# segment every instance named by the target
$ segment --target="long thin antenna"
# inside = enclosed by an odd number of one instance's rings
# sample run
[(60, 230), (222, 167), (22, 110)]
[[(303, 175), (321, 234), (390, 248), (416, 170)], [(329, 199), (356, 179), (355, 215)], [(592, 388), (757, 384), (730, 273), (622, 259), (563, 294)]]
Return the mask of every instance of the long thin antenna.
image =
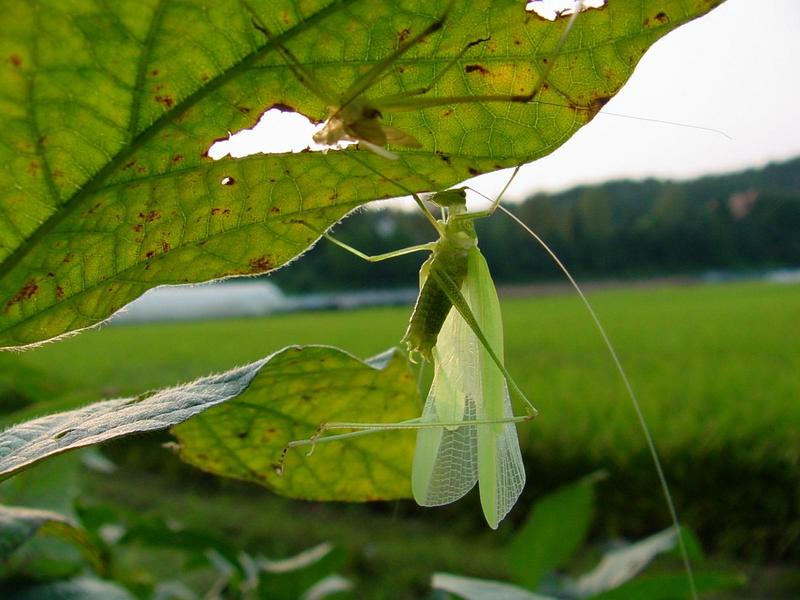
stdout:
[(526, 231), (543, 247), (567, 278), (580, 297), (596, 326), (611, 356), (622, 379), (633, 406), (649, 450), (676, 533), (680, 552), (686, 573), (692, 599), (697, 600), (698, 596), (689, 554), (681, 532), (681, 526), (673, 500), (652, 435), (643, 414), (638, 400), (625, 370), (611, 341), (588, 299), (567, 268), (541, 237), (537, 234), (519, 218), (503, 206), (497, 206)]

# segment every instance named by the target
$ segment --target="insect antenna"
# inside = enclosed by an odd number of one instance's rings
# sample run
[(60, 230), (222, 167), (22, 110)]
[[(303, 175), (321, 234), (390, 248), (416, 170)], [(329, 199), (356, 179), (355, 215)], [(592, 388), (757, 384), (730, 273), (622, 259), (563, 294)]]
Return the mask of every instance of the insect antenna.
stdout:
[[(693, 569), (686, 544), (683, 536), (680, 522), (677, 511), (652, 434), (642, 411), (640, 403), (624, 367), (612, 342), (595, 311), (591, 303), (571, 273), (547, 243), (516, 215), (500, 204), (496, 204), (497, 208), (507, 215), (528, 233), (546, 252), (555, 263), (576, 291), (594, 323), (611, 357), (620, 376), (633, 407), (651, 457), (676, 535), (682, 562), (685, 570), (691, 596), (694, 600), (698, 598)], [(508, 186), (520, 167), (516, 168), (504, 191)]]

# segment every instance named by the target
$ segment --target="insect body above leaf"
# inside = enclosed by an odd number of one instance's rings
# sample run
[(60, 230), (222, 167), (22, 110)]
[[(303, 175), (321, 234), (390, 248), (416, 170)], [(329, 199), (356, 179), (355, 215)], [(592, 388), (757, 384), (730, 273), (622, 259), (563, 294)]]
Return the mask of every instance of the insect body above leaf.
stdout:
[[(393, 111), (407, 111), (445, 105), (485, 102), (522, 103), (531, 101), (542, 88), (553, 62), (547, 65), (533, 88), (525, 94), (483, 94), (452, 96), (426, 96), (441, 78), (457, 64), (470, 48), (486, 43), (490, 39), (482, 38), (470, 41), (424, 85), (383, 96), (371, 98), (367, 95), (370, 89), (383, 78), (396, 62), (413, 47), (444, 28), (455, 0), (450, 1), (442, 14), (419, 33), (400, 43), (396, 49), (351, 83), (343, 93), (339, 94), (318, 78), (299, 60), (289, 48), (280, 43), (249, 6), (255, 27), (265, 35), (275, 47), (298, 80), (328, 107), (328, 116), (321, 129), (312, 136), (315, 143), (334, 147), (341, 142), (357, 142), (373, 152), (390, 159), (399, 158), (396, 154), (386, 149), (386, 144), (418, 149), (422, 144), (413, 135), (384, 123), (384, 114)], [(559, 43), (559, 49), (571, 25), (571, 20)]]

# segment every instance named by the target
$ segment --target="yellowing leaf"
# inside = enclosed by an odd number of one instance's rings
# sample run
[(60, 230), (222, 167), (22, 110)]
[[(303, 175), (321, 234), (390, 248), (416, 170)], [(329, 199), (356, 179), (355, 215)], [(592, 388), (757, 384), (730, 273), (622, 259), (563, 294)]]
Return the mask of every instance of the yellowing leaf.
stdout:
[[(716, 0), (658, 1), (618, 0), (580, 15), (559, 57), (552, 55), (567, 19), (551, 23), (524, 11), (524, 0), (457, 1), (442, 28), (403, 57), (369, 94), (384, 95), (425, 86), (467, 43), (479, 40), (425, 97), (488, 94), (523, 94), (533, 89), (549, 60), (556, 63), (537, 99), (527, 104), (499, 102), (431, 106), (385, 115), (386, 122), (419, 140), (421, 148), (396, 148), (397, 162), (361, 150), (264, 155), (214, 161), (205, 154), (214, 140), (256, 124), (260, 114), (273, 105), (288, 106), (320, 121), (328, 109), (298, 81), (273, 46), (254, 26), (245, 6), (237, 0), (14, 1), (3, 0), (0, 46), (0, 348), (26, 346), (100, 322), (151, 287), (272, 271), (304, 251), (319, 236), (302, 222), (322, 231), (354, 208), (373, 199), (404, 194), (396, 183), (413, 190), (438, 190), (476, 174), (534, 160), (561, 145), (619, 90), (648, 46), (671, 29), (711, 9)], [(442, 14), (447, 1), (417, 2), (287, 0), (257, 3), (261, 18), (328, 88), (341, 91), (396, 48), (400, 40), (422, 30)]]

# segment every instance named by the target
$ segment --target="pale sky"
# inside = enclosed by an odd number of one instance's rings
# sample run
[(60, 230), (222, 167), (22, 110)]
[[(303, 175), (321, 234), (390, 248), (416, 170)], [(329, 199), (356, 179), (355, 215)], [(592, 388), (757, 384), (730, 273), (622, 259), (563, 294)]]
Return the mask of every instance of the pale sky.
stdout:
[[(622, 178), (653, 178), (685, 179), (754, 167), (800, 155), (800, 79), (797, 75), (800, 56), (800, 0), (729, 0), (707, 15), (673, 31), (648, 50), (629, 81), (596, 118), (553, 154), (524, 167), (510, 188), (506, 199), (524, 198), (537, 191), (557, 191), (585, 183), (593, 183)], [(239, 133), (238, 139), (215, 144), (208, 154), (217, 159), (228, 153), (239, 157), (259, 151), (286, 151), (290, 148), (265, 148), (265, 139), (280, 140), (285, 145), (287, 136), (263, 135), (266, 118), (255, 129)], [(511, 174), (508, 170), (471, 179), (468, 183), (493, 198)], [(724, 131), (731, 138), (695, 129), (612, 116), (603, 113), (613, 113), (700, 126)], [(295, 135), (305, 128), (295, 152), (307, 147), (314, 125), (300, 122), (289, 127)]]
[[(738, 170), (791, 158), (800, 154), (800, 0), (729, 0), (711, 13), (680, 28), (661, 39), (645, 54), (627, 85), (604, 107), (604, 111), (698, 125), (724, 130), (732, 139), (691, 129), (600, 115), (557, 151), (524, 168), (510, 190), (510, 197), (523, 197), (532, 192), (561, 190), (583, 183), (594, 183), (612, 179), (654, 177), (683, 179)], [(498, 181), (508, 177), (492, 173), (477, 179), (475, 183), (492, 191)]]

